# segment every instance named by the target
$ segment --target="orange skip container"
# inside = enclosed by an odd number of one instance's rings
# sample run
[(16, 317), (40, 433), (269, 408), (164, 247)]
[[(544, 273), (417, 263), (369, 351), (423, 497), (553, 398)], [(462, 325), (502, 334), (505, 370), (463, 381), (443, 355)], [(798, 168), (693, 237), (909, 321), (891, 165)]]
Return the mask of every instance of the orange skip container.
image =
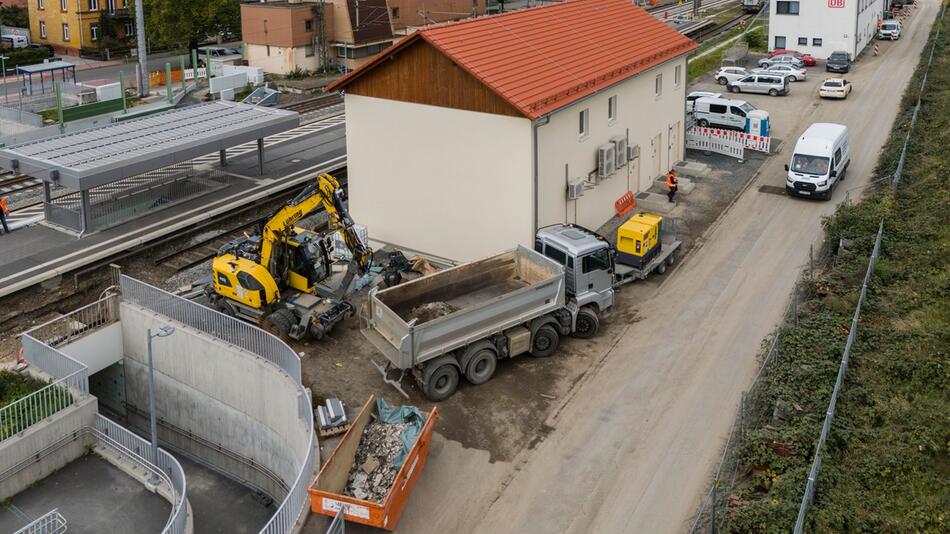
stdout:
[(342, 493), (346, 485), (349, 473), (355, 461), (355, 456), (363, 430), (376, 410), (375, 396), (371, 395), (365, 404), (351, 427), (345, 434), (325, 463), (309, 488), (312, 512), (334, 517), (342, 506), (346, 520), (392, 531), (396, 526), (403, 510), (424, 466), (429, 450), (437, 416), (437, 408), (426, 414), (422, 430), (407, 456), (392, 485), (381, 503), (353, 498)]

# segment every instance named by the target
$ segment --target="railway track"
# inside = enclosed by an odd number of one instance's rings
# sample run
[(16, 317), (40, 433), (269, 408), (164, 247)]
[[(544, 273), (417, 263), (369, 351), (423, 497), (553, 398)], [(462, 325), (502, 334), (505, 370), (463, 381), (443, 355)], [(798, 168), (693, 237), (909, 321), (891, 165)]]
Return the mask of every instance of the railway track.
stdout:
[(34, 188), (40, 186), (42, 182), (30, 176), (22, 175), (18, 175), (0, 179), (0, 195), (4, 195), (18, 192)]
[(343, 103), (343, 97), (338, 93), (323, 95), (310, 99), (289, 104), (285, 106), (281, 106), (281, 108), (297, 112), (301, 114), (310, 113), (329, 107)]
[(743, 13), (729, 20), (722, 24), (703, 28), (692, 34), (689, 35), (695, 41), (700, 43), (707, 39), (718, 36), (720, 34), (728, 31), (738, 26), (744, 22), (752, 18), (754, 14)]

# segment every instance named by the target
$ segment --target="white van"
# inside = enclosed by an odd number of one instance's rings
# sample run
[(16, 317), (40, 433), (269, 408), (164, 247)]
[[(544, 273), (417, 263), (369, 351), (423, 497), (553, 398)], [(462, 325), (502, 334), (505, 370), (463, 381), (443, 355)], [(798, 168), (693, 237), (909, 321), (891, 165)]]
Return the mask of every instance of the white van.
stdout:
[(787, 172), (786, 192), (790, 195), (821, 197), (827, 200), (831, 198), (834, 186), (840, 180), (844, 179), (850, 160), (848, 128), (844, 125), (829, 123), (813, 123), (796, 142), (790, 164), (784, 165)]
[(10, 48), (14, 49), (25, 48), (29, 45), (27, 38), (25, 36), (8, 34), (3, 34), (0, 38), (2, 41), (4, 48)]
[(693, 115), (699, 126), (731, 129), (743, 131), (746, 129), (748, 112), (757, 109), (747, 102), (740, 100), (733, 100), (709, 97), (702, 97), (695, 100), (693, 107)]

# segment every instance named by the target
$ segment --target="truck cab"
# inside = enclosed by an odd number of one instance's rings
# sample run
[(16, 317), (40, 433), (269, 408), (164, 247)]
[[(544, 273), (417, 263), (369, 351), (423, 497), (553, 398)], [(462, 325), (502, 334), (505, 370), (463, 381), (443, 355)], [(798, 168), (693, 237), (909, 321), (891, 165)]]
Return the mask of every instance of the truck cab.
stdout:
[(593, 307), (599, 314), (613, 306), (615, 297), (614, 282), (614, 252), (612, 246), (601, 236), (580, 226), (560, 224), (543, 228), (537, 232), (534, 247), (536, 251), (564, 266), (567, 298), (574, 302), (578, 309), (588, 306)]

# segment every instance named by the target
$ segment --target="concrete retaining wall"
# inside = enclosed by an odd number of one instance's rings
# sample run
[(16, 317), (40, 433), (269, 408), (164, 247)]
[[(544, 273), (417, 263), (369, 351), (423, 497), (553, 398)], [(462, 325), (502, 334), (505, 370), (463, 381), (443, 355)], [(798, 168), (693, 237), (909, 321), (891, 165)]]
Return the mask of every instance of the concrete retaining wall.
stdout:
[[(98, 408), (96, 398), (90, 395), (41, 422), (35, 424), (19, 435), (0, 442), (0, 478), (0, 501), (15, 495), (86, 453), (86, 446), (95, 443), (95, 437), (88, 433), (83, 433), (73, 437), (74, 432), (88, 426), (94, 427)], [(34, 460), (40, 452), (49, 447), (56, 447), (48, 454), (42, 455), (40, 460)], [(68, 439), (59, 446), (63, 438)], [(14, 473), (10, 471), (20, 466)]]
[[(264, 360), (213, 337), (180, 325), (140, 307), (123, 302), (121, 308), (125, 368), (126, 400), (130, 408), (130, 421), (141, 429), (149, 426), (141, 415), (148, 411), (148, 391), (146, 329), (172, 324), (177, 329), (172, 336), (153, 339), (156, 391), (156, 409), (160, 418), (181, 430), (177, 432), (159, 428), (160, 441), (205, 460), (262, 489), (276, 499), (284, 498), (284, 488), (292, 484), (307, 454), (308, 436), (304, 422), (300, 418), (300, 388), (289, 376)], [(211, 448), (186, 437), (189, 432), (203, 441), (223, 445), (238, 456), (253, 461), (280, 478), (284, 484), (278, 484), (258, 469), (231, 455), (218, 453), (209, 456)]]
[(75, 341), (58, 348), (65, 354), (87, 366), (89, 375), (96, 373), (123, 359), (122, 330), (120, 323), (114, 323), (89, 333)]

